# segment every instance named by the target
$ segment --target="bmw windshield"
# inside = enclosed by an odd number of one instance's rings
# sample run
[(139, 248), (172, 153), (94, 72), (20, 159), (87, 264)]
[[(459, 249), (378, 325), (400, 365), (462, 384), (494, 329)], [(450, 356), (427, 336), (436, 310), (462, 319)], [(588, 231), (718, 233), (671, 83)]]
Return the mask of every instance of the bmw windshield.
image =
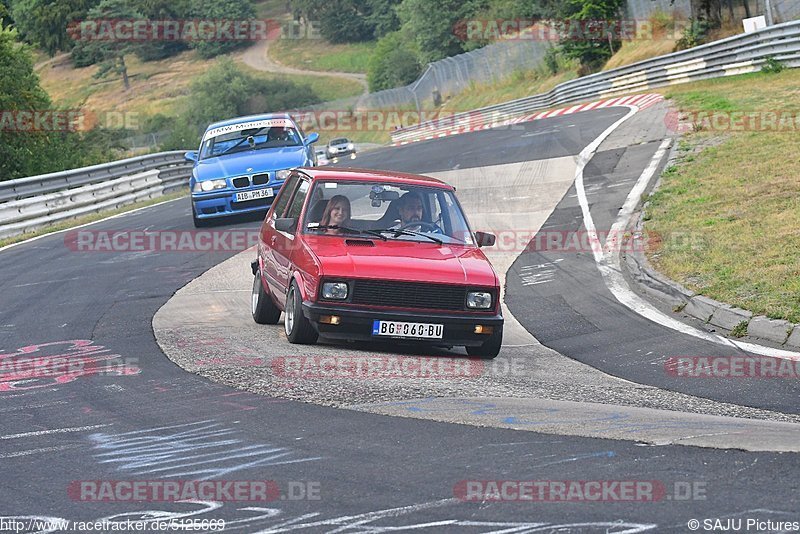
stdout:
[(201, 160), (237, 152), (270, 148), (302, 146), (302, 142), (299, 132), (291, 126), (267, 126), (231, 131), (204, 139), (200, 153)]

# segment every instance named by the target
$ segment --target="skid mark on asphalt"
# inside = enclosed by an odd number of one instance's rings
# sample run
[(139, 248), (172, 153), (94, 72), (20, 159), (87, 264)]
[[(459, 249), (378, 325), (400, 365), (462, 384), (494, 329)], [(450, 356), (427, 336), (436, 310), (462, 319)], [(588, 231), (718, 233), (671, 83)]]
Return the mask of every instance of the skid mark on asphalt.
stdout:
[(238, 432), (213, 421), (196, 422), (134, 431), (118, 434), (95, 433), (89, 436), (95, 447), (95, 457), (99, 463), (117, 464), (119, 470), (128, 471), (135, 475), (154, 474), (164, 478), (186, 476), (191, 476), (198, 480), (207, 480), (250, 468), (290, 464), (318, 460), (322, 457), (299, 457), (297, 452), (285, 447), (277, 447), (267, 444), (248, 445), (237, 436)]
[(523, 286), (528, 286), (541, 284), (551, 282), (555, 279), (555, 275), (557, 271), (555, 263), (556, 264), (564, 260), (562, 259), (558, 259), (551, 262), (522, 267), (520, 274)]

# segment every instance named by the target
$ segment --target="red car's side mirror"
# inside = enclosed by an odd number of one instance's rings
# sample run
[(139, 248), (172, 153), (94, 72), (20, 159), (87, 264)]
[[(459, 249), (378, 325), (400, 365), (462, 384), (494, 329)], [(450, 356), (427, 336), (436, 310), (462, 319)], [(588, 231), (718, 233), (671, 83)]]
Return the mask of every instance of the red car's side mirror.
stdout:
[(293, 234), (296, 228), (297, 220), (296, 218), (276, 218), (275, 221), (275, 229), (278, 231)]
[(480, 231), (476, 231), (475, 234), (477, 247), (492, 246), (496, 243), (496, 235)]

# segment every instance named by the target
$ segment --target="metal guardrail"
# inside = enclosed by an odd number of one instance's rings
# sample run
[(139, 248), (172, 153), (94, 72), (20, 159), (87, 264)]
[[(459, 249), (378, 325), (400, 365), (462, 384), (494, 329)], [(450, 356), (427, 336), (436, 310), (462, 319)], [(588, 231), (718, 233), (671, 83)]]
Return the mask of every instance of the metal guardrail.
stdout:
[(0, 182), (0, 238), (11, 237), (68, 219), (156, 197), (188, 185), (192, 165), (185, 161), (181, 150), (136, 157), (78, 169)]
[(435, 136), (455, 129), (502, 122), (532, 111), (547, 109), (556, 105), (629, 94), (665, 86), (758, 71), (770, 55), (788, 67), (800, 67), (800, 20), (769, 27), (756, 32), (731, 37), (687, 50), (669, 54), (562, 83), (547, 93), (535, 95), (450, 116), (446, 118), (396, 130), (391, 135), (393, 143), (417, 139), (422, 136)]

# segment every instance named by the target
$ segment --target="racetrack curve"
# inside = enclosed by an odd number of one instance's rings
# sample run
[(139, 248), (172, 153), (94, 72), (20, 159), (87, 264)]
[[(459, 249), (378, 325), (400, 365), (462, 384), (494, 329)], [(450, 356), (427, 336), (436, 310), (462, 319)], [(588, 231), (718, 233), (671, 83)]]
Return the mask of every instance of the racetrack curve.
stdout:
[[(156, 510), (182, 514), (205, 509), (192, 517), (228, 520), (227, 530), (249, 532), (311, 531), (382, 532), (393, 527), (440, 532), (544, 531), (579, 532), (685, 532), (688, 518), (727, 517), (797, 520), (796, 455), (670, 445), (643, 448), (633, 432), (629, 441), (568, 436), (387, 416), (310, 404), (238, 391), (185, 371), (165, 358), (153, 336), (152, 318), (177, 290), (233, 254), (205, 252), (76, 252), (66, 246), (61, 233), (0, 252), (3, 304), (0, 314), (0, 345), (4, 363), (34, 358), (70, 354), (98, 373), (61, 373), (58, 367), (34, 380), (24, 374), (30, 363), (4, 368), (0, 410), (6, 412), (1, 440), (6, 479), (1, 498), (3, 516), (48, 516), (87, 520), (131, 512), (131, 518)], [(359, 156), (358, 165), (424, 172), (444, 172), (573, 157), (627, 110), (610, 109), (584, 115), (525, 124), (519, 129), (491, 130)], [(85, 480), (177, 480), (201, 477), (240, 480), (274, 480), (284, 489), (292, 480), (319, 483), (320, 500), (281, 500), (269, 503), (83, 502), (66, 493), (71, 482)], [(704, 499), (666, 499), (660, 502), (600, 502), (520, 503), (463, 502), (453, 497), (459, 481), (476, 479), (553, 480), (660, 480), (670, 489), (676, 481), (704, 484)], [(179, 200), (91, 225), (92, 230), (190, 230), (189, 202)], [(183, 311), (206, 337), (189, 337), (187, 352), (202, 356), (210, 345), (200, 343), (232, 329), (238, 320), (200, 307)], [(564, 366), (552, 389), (570, 393), (569, 375), (608, 391), (621, 386), (617, 380), (584, 366), (559, 360)], [(254, 343), (268, 349), (277, 341), (274, 332), (250, 326)], [(559, 357), (547, 348), (505, 347), (542, 356), (544, 361), (558, 363)], [(758, 400), (739, 396), (736, 405), (758, 406)], [(507, 299), (520, 322), (537, 332), (513, 306), (513, 299)], [(220, 294), (237, 291), (223, 279)], [(507, 296), (514, 295), (512, 271)], [(586, 291), (601, 291), (594, 281)], [(764, 418), (778, 419), (784, 416), (764, 413)], [(602, 369), (603, 360), (587, 362)], [(548, 380), (546, 366), (538, 377)], [(696, 341), (683, 340), (694, 351)], [(256, 228), (256, 222), (237, 226)]]

